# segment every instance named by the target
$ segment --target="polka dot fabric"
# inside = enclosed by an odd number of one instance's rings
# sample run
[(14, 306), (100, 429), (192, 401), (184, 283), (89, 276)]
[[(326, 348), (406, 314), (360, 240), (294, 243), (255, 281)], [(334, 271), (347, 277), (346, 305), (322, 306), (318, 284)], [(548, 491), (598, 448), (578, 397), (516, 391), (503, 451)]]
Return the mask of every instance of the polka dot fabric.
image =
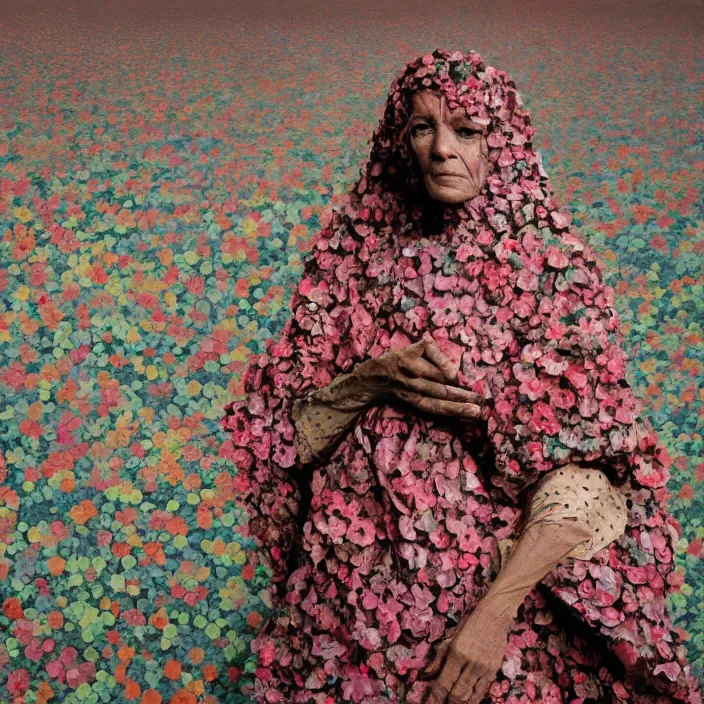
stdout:
[[(294, 400), (292, 415), (296, 428), (296, 441), (299, 458), (308, 462), (323, 459), (357, 415), (370, 405), (370, 394), (355, 374), (343, 374), (335, 379), (332, 384), (303, 398)], [(302, 412), (308, 404), (307, 412)]]
[(627, 525), (627, 513), (626, 499), (617, 488), (612, 485), (604, 473), (586, 468), (570, 466), (552, 473), (546, 481), (541, 483), (531, 503), (531, 514), (540, 522), (559, 522), (572, 519), (587, 527), (592, 532), (592, 538), (586, 544), (574, 549), (569, 555), (586, 560), (621, 536)]
[[(514, 624), (504, 660), (487, 700), (493, 702), (612, 700), (648, 704), (702, 701), (682, 644), (664, 604), (673, 576), (673, 541), (678, 538), (676, 522), (661, 506), (671, 462), (628, 384), (613, 290), (604, 284), (596, 259), (555, 204), (539, 154), (532, 148), (533, 127), (514, 84), (504, 72), (484, 64), (479, 54), (437, 51), (410, 63), (392, 85), (383, 117), (374, 134), (371, 153), (350, 196), (321, 233), (291, 301), (292, 315), (279, 340), (252, 361), (246, 379), (247, 399), (230, 403), (222, 427), (233, 431), (231, 456), (248, 503), (252, 529), (274, 574), (272, 599), (280, 610), (264, 622), (251, 646), (260, 660), (250, 698), (257, 702), (421, 702), (430, 686), (417, 676), (433, 657), (433, 648), (486, 593), (501, 563), (500, 540), (514, 539), (524, 499), (550, 471), (582, 461), (600, 470), (622, 492), (628, 511), (626, 531), (587, 560), (569, 559), (559, 564), (527, 597)], [(415, 342), (427, 331), (460, 366), (459, 382), (488, 400), (481, 420), (432, 418), (400, 404), (377, 405), (363, 413), (326, 463), (304, 466), (297, 454), (291, 417), (292, 401), (326, 385), (360, 361)], [(490, 172), (483, 192), (460, 208), (446, 208), (432, 227), (423, 226), (422, 191), (414, 172), (406, 128), (412, 92), (426, 87), (445, 92), (450, 109), (461, 104), (475, 121), (487, 125)]]
[[(579, 525), (590, 530), (591, 538), (573, 549), (567, 556), (588, 560), (623, 534), (627, 525), (628, 511), (624, 495), (609, 480), (603, 472), (570, 464), (559, 470), (555, 470), (539, 482), (527, 508), (528, 513), (525, 531), (534, 524), (559, 525), (566, 521), (577, 521)], [(502, 566), (516, 541), (509, 539), (501, 542)]]

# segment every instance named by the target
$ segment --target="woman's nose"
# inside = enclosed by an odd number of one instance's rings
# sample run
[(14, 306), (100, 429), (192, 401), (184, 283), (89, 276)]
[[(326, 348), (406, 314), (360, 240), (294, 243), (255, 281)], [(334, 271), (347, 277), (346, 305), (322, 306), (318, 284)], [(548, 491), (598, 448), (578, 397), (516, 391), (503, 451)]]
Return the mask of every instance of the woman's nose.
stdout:
[(446, 159), (454, 153), (455, 148), (454, 141), (451, 130), (443, 125), (440, 125), (437, 130), (435, 136), (432, 146), (432, 154), (437, 157)]

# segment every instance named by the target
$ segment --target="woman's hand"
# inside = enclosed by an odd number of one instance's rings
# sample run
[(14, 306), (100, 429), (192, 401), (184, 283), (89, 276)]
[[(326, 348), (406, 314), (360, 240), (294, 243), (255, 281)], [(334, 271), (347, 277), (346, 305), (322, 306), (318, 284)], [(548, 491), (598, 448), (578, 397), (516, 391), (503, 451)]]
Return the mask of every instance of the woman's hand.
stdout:
[(461, 621), (454, 634), (439, 645), (433, 660), (418, 679), (425, 680), (435, 676), (444, 661), (444, 667), (432, 687), (424, 704), (479, 704), (486, 695), (502, 664), (512, 619), (507, 618), (504, 610), (492, 608), (492, 601), (484, 599), (473, 611)]
[(431, 338), (427, 337), (398, 351), (391, 351), (357, 365), (353, 373), (376, 398), (396, 397), (426, 412), (449, 416), (480, 417), (483, 400), (481, 396), (456, 385), (459, 364), (453, 364), (442, 352)]

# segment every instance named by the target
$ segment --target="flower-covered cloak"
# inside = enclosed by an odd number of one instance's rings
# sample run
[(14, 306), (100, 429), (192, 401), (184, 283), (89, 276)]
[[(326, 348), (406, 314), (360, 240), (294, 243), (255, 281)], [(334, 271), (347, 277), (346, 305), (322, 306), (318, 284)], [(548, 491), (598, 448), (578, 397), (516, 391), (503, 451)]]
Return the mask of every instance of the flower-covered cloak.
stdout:
[[(701, 703), (701, 698), (664, 601), (678, 585), (672, 554), (680, 527), (664, 508), (670, 461), (625, 377), (626, 363), (612, 289), (605, 284), (593, 253), (571, 228), (569, 217), (557, 210), (539, 156), (530, 143), (534, 131), (515, 86), (505, 73), (484, 65), (477, 53), (436, 52), (410, 64), (391, 87), (384, 117), (374, 135), (372, 152), (345, 208), (335, 210), (316, 241), (291, 300), (292, 315), (278, 340), (252, 359), (245, 378), (246, 399), (227, 404), (223, 427), (231, 432), (238, 487), (252, 517), (249, 524), (273, 573), (272, 600), (317, 620), (308, 640), (295, 636), (288, 651), (272, 634), (259, 637), (258, 693), (263, 701), (325, 701), (325, 685), (342, 681), (342, 700), (386, 702), (377, 683), (410, 685), (407, 701), (419, 696), (423, 684), (415, 678), (433, 655), (427, 645), (447, 635), (462, 607), (471, 608), (491, 577), (497, 538), (511, 537), (528, 493), (542, 475), (570, 462), (601, 469), (628, 496), (629, 520), (625, 534), (588, 560), (570, 559), (557, 566), (540, 584), (631, 674), (598, 672), (617, 701)], [(427, 330), (448, 353), (461, 359), (460, 383), (488, 399), (481, 422), (455, 419), (446, 423), (386, 405), (366, 412), (325, 467), (307, 468), (297, 459), (291, 415), (292, 400), (324, 385), (365, 359), (416, 341)], [(451, 109), (462, 104), (475, 121), (486, 125), (492, 171), (482, 192), (459, 208), (445, 208), (435, 234), (421, 237), (422, 196), (405, 129), (413, 90), (444, 91)], [(491, 693), (492, 701), (526, 701), (536, 697), (535, 675), (525, 653), (545, 611), (525, 608), (522, 640), (509, 640), (505, 662)], [(554, 680), (586, 701), (589, 665), (547, 648), (555, 674), (569, 662), (572, 673)], [(373, 574), (384, 544), (390, 544), (399, 579), (383, 610)], [(318, 604), (342, 596), (338, 609), (354, 606), (356, 623), (342, 623)], [(292, 674), (317, 660), (322, 664), (311, 674)], [(298, 544), (298, 558), (308, 562), (292, 574)]]

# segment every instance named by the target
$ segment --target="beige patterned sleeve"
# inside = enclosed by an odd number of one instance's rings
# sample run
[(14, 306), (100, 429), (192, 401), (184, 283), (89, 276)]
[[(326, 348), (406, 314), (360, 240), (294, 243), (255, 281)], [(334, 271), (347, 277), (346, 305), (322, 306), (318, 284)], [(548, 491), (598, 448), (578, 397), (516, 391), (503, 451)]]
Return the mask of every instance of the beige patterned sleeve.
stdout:
[[(539, 523), (561, 524), (567, 521), (579, 521), (581, 525), (590, 529), (592, 535), (590, 539), (575, 547), (567, 556), (587, 560), (622, 535), (627, 527), (628, 511), (625, 496), (600, 470), (572, 465), (567, 465), (551, 472), (539, 481), (529, 506), (529, 513), (524, 531), (530, 526)], [(514, 540), (501, 540), (500, 547), (503, 564), (510, 553)]]
[(295, 442), (301, 462), (323, 461), (340, 438), (351, 426), (354, 421), (374, 400), (374, 395), (353, 372), (339, 376), (326, 386), (293, 403), (292, 416), (296, 430)]

